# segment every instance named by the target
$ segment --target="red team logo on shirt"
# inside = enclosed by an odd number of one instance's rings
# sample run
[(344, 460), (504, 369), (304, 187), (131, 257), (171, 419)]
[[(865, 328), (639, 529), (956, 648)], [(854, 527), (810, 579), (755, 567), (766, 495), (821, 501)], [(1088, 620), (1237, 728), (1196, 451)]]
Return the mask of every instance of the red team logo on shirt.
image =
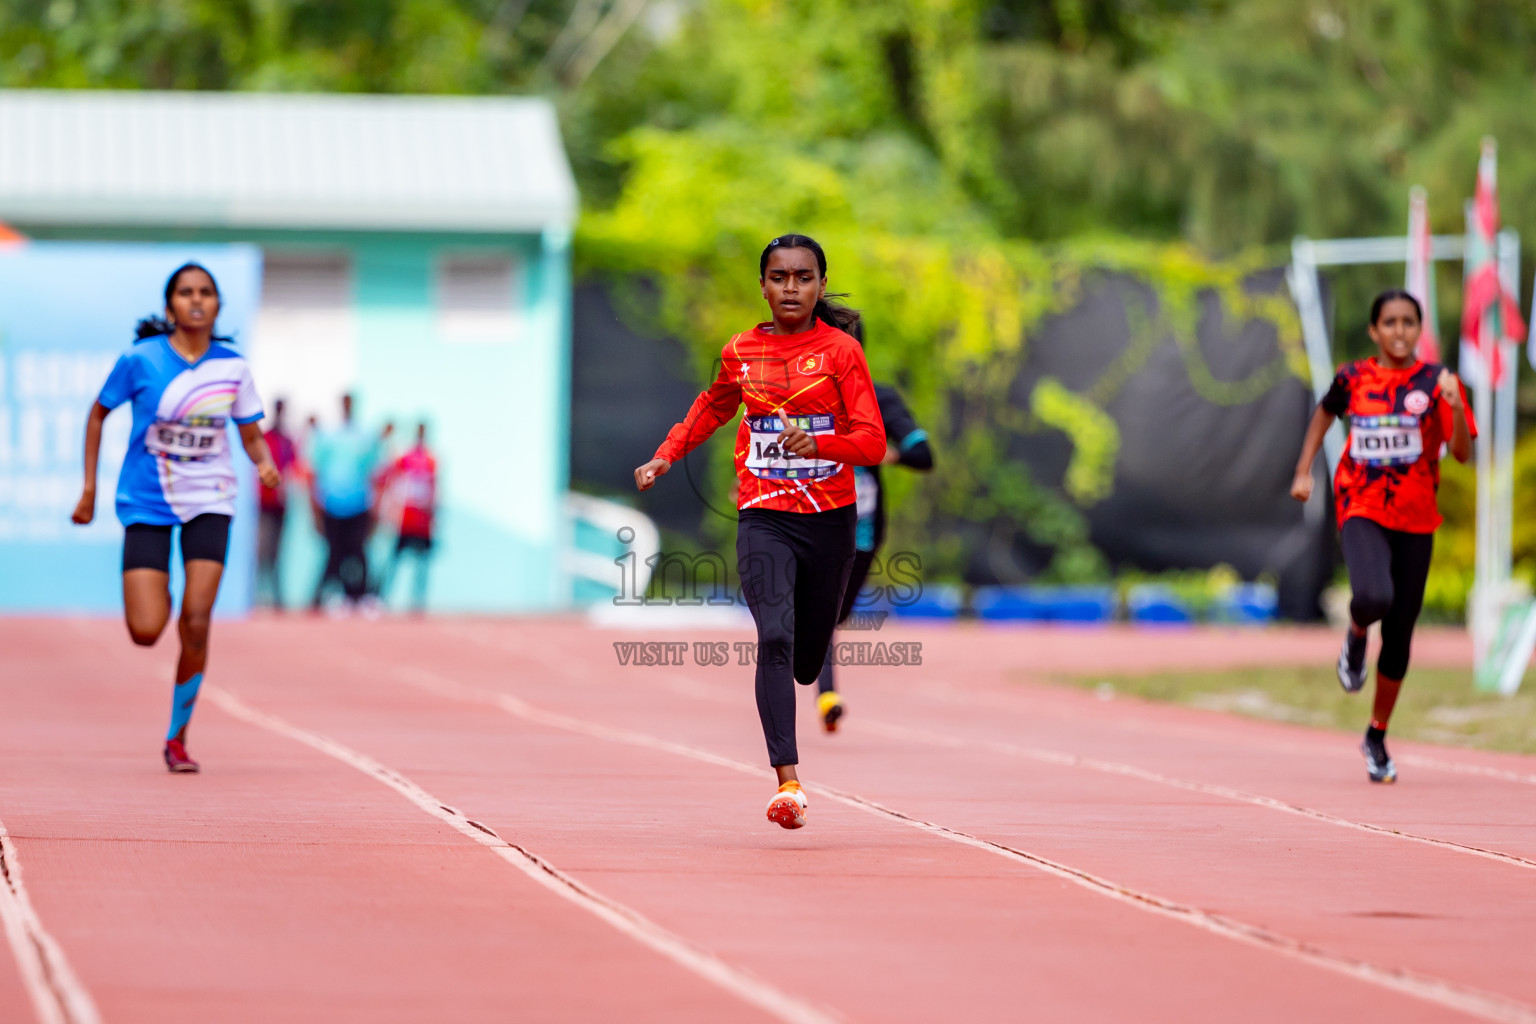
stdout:
[(817, 353), (802, 357), (797, 368), (799, 373), (807, 375), (822, 372), (825, 361), (825, 355)]

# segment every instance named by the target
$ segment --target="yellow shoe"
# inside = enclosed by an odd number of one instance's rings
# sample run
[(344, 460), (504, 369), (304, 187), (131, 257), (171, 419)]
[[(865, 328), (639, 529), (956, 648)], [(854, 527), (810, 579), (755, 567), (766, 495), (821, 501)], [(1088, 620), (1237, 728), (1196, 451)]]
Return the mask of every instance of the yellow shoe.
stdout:
[(795, 829), (805, 826), (808, 801), (798, 781), (791, 780), (782, 784), (774, 798), (769, 803), (766, 810), (768, 819), (786, 829)]
[(817, 698), (817, 708), (823, 723), (824, 729), (828, 734), (836, 731), (838, 722), (845, 712), (845, 707), (839, 694), (835, 691), (828, 691), (819, 694)]

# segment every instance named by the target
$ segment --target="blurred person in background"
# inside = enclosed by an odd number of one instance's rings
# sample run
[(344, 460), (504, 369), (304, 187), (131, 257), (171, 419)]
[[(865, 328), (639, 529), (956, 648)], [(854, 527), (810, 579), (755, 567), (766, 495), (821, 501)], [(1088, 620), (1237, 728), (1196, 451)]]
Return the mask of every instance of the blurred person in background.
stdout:
[(341, 397), (342, 423), (334, 428), (319, 428), (312, 437), (308, 461), (311, 475), (311, 500), (316, 522), (328, 545), (327, 559), (311, 600), (311, 611), (320, 610), (328, 584), (339, 583), (349, 606), (357, 609), (368, 595), (368, 574), (366, 544), (374, 524), (375, 492), (375, 472), (382, 458), (383, 446), (380, 436), (359, 426), (353, 418), (353, 396), (347, 393)]
[(381, 592), (386, 595), (394, 582), (403, 556), (407, 553), (412, 555), (415, 566), (410, 609), (418, 615), (425, 612), (428, 567), (432, 551), (437, 487), (437, 463), (426, 444), (427, 424), (418, 423), (415, 444), (390, 464), (384, 475), (382, 504), (388, 508), (389, 519), (397, 525), (397, 539)]
[(264, 588), (270, 593), (270, 607), (282, 611), (282, 592), (280, 566), (281, 544), (285, 520), (288, 487), (297, 469), (297, 447), (285, 428), (285, 400), (275, 400), (272, 427), (263, 434), (281, 478), (276, 486), (270, 487), (263, 482), (260, 487), (260, 515), (258, 527), (256, 590), (259, 598)]
[[(885, 536), (887, 520), (884, 493), (881, 485), (880, 466), (899, 465), (921, 472), (932, 470), (934, 461), (927, 433), (921, 429), (896, 388), (892, 384), (874, 383), (874, 389), (885, 430), (886, 455), (878, 466), (853, 466), (856, 500), (855, 557), (843, 597), (838, 624), (847, 622)], [(834, 732), (846, 709), (834, 682), (834, 643), (830, 645), (817, 682), (818, 690), (817, 709), (826, 732)], [(862, 320), (851, 325), (847, 332), (864, 346), (864, 329)]]

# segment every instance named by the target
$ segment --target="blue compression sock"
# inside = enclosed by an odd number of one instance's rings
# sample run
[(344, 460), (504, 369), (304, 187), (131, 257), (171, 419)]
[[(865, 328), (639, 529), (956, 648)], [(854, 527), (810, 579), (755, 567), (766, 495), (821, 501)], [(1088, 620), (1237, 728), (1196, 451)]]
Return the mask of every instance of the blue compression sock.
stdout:
[(183, 682), (176, 684), (173, 697), (173, 705), (167, 741), (174, 739), (190, 720), (203, 679), (203, 673), (198, 673)]

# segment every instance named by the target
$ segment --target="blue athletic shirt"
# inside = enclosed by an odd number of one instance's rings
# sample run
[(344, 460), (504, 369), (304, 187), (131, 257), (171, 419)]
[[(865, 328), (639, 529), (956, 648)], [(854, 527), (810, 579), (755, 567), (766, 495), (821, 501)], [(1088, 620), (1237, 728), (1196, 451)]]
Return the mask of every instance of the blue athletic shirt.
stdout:
[(319, 503), (325, 512), (338, 518), (349, 518), (368, 512), (373, 506), (374, 475), (384, 455), (384, 447), (380, 435), (349, 422), (338, 427), (318, 432), (311, 446), (310, 462)]
[(228, 438), (228, 420), (243, 425), (259, 421), (265, 415), (246, 360), (234, 349), (215, 342), (195, 364), (178, 354), (164, 334), (140, 340), (117, 361), (96, 401), (109, 410), (131, 400), (134, 422), (116, 493), (116, 511), (122, 524), (177, 525), (205, 513), (234, 514), (236, 480)]

